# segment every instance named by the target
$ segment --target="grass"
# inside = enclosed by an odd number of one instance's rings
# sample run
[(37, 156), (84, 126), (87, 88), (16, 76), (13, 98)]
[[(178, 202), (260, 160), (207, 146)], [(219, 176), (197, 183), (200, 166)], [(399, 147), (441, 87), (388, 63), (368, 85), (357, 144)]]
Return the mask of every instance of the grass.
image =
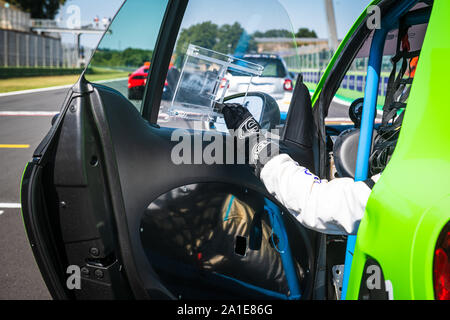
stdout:
[[(56, 86), (70, 85), (76, 83), (80, 75), (66, 75), (64, 76), (50, 76), (19, 78), (0, 79), (0, 93), (3, 93), (17, 91), (33, 89), (46, 88)], [(86, 76), (88, 80), (92, 82), (120, 78), (124, 78), (128, 76), (129, 72), (98, 69), (95, 69), (92, 73)]]

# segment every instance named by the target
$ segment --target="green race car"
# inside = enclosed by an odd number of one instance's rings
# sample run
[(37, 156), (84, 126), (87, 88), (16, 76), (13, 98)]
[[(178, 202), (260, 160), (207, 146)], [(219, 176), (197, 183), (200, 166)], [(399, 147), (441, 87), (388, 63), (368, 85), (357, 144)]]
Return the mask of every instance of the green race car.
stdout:
[[(222, 1), (189, 0), (126, 1), (103, 37), (85, 72), (69, 93), (50, 130), (24, 171), (21, 195), (23, 217), (29, 240), (47, 287), (55, 299), (132, 299), (450, 299), (450, 152), (448, 147), (450, 110), (446, 106), (446, 76), (450, 67), (450, 42), (445, 31), (450, 29), (450, 3), (445, 0), (376, 0), (361, 14), (332, 56), (326, 69), (301, 69), (301, 63), (312, 55), (301, 56), (299, 42), (310, 40), (281, 37), (261, 38), (261, 31), (269, 20), (275, 24), (274, 30), (292, 30), (289, 16), (278, 0), (246, 1), (240, 15), (233, 0), (225, 8)], [(282, 140), (292, 158), (322, 178), (351, 177), (358, 181), (383, 173), (374, 187), (356, 236), (325, 235), (305, 228), (267, 191), (248, 165), (236, 163), (224, 122), (214, 105), (225, 101), (245, 104), (264, 129), (271, 130)], [(126, 80), (120, 79), (99, 83), (89, 81), (91, 69), (141, 66), (151, 56), (151, 64), (142, 101), (126, 99)], [(271, 56), (285, 51), (289, 72), (300, 72), (293, 91), (282, 100), (270, 97), (270, 74), (277, 73), (244, 58), (262, 52)], [(227, 95), (231, 76), (246, 80), (232, 85), (238, 94)], [(290, 106), (285, 121), (281, 121), (280, 102)], [(172, 93), (169, 100), (162, 93), (168, 87)], [(338, 119), (329, 115), (340, 111)]]

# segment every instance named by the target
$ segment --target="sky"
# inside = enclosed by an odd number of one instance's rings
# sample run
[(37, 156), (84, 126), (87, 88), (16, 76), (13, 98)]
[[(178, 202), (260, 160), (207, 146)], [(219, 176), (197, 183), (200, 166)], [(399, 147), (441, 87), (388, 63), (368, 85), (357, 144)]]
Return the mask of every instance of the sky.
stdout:
[[(189, 4), (187, 12), (190, 8), (194, 11), (207, 17), (209, 16), (211, 20), (218, 24), (223, 24), (229, 22), (230, 16), (223, 14), (228, 11), (232, 13), (234, 19), (238, 21), (243, 25), (250, 24), (251, 17), (248, 12), (257, 12), (264, 16), (258, 25), (260, 31), (277, 28), (281, 25), (289, 25), (285, 18), (286, 14), (289, 17), (295, 32), (301, 27), (306, 27), (310, 29), (314, 29), (320, 38), (328, 38), (327, 22), (323, 0), (277, 0), (284, 7), (285, 11), (281, 12), (279, 4), (274, 0), (255, 0), (251, 1), (235, 0), (221, 0), (223, 8), (222, 10), (212, 10), (207, 6), (209, 0), (197, 0)], [(333, 0), (337, 23), (338, 37), (343, 38), (354, 22), (371, 1), (369, 0)], [(197, 17), (190, 17), (191, 24)], [(184, 20), (183, 25), (189, 25), (188, 21)], [(255, 2), (260, 6), (255, 8)], [(238, 6), (241, 10), (235, 10)], [(185, 17), (185, 20), (189, 19), (189, 17)], [(255, 31), (250, 28), (250, 32)]]
[[(72, 4), (80, 7), (81, 19), (82, 24), (94, 23), (92, 22), (97, 15), (100, 19), (105, 18), (114, 17), (124, 0), (68, 0), (63, 7), (61, 7), (56, 18), (64, 22), (70, 17), (70, 12), (67, 11)], [(97, 35), (82, 35), (81, 44), (95, 49), (101, 36)], [(63, 42), (74, 43), (74, 36), (68, 34), (63, 36)]]
[[(295, 32), (301, 27), (305, 27), (315, 30), (320, 38), (328, 38), (327, 22), (323, 0), (278, 0), (286, 11), (273, 0), (220, 0), (212, 11), (210, 6), (211, 0), (192, 0), (188, 7), (187, 12), (195, 12), (195, 14), (187, 14), (183, 22), (183, 27), (196, 23), (200, 20), (211, 20), (218, 24), (230, 23), (230, 20), (238, 21), (250, 32), (258, 30), (262, 31), (275, 28), (290, 27), (290, 21)], [(68, 0), (60, 10), (57, 18), (65, 22), (71, 14), (67, 11), (72, 4), (80, 7), (82, 24), (91, 23), (97, 15), (100, 19), (113, 17), (121, 6), (124, 0)], [(337, 23), (338, 37), (343, 38), (356, 19), (371, 0), (333, 0)], [(82, 35), (82, 45), (95, 48), (101, 36), (95, 35)], [(130, 43), (137, 42), (142, 42), (142, 32), (132, 32), (127, 38)], [(63, 42), (73, 42), (75, 38), (71, 35), (64, 35)], [(142, 5), (150, 5), (142, 0), (134, 0)], [(258, 13), (249, 16), (249, 12)], [(224, 6), (219, 10), (217, 6)], [(139, 16), (145, 14), (141, 12)]]
[[(295, 31), (304, 26), (312, 26), (320, 38), (328, 38), (327, 21), (326, 17), (324, 1), (322, 0), (279, 0), (285, 7), (289, 14)], [(372, 0), (333, 0), (334, 7), (338, 32), (338, 38), (341, 39), (345, 36), (355, 21)], [(316, 14), (311, 14), (313, 12)]]

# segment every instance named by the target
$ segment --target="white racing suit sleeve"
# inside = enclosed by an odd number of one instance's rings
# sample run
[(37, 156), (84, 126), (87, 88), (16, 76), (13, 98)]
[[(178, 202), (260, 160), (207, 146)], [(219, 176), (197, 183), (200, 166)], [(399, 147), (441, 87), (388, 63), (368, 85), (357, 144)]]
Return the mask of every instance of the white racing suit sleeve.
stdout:
[[(331, 181), (321, 180), (293, 160), (286, 154), (281, 154), (270, 160), (261, 171), (261, 179), (270, 193), (274, 195), (296, 218), (299, 222), (311, 229), (328, 234), (355, 234), (362, 219), (371, 190), (365, 182), (356, 182), (350, 178), (339, 178)], [(376, 182), (380, 175), (371, 178)]]

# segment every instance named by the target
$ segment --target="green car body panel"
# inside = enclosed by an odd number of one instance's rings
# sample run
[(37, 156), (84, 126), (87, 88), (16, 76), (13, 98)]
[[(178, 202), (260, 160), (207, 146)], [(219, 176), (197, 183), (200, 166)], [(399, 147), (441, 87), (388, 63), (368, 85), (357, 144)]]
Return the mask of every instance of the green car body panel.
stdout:
[(378, 262), (381, 267), (385, 280), (391, 282), (393, 299), (434, 299), (433, 278), (433, 262), (435, 247), (440, 233), (449, 220), (450, 214), (450, 126), (448, 122), (450, 118), (448, 79), (447, 75), (450, 69), (450, 38), (446, 30), (450, 30), (450, 2), (445, 0), (435, 0), (410, 97), (397, 146), (392, 158), (381, 178), (374, 188), (367, 205), (365, 216), (359, 228), (347, 295), (347, 299), (358, 299), (360, 286), (366, 260), (370, 258)]

